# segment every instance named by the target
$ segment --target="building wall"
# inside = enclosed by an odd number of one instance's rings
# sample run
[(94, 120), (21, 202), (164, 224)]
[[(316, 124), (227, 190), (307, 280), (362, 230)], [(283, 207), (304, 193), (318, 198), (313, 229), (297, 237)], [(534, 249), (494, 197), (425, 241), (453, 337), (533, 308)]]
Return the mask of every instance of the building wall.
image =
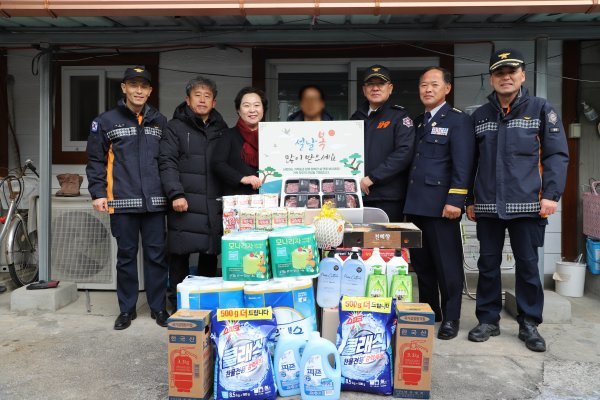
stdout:
[[(241, 87), (251, 84), (251, 49), (239, 51), (231, 48), (223, 49), (212, 48), (210, 49), (173, 51), (162, 53), (160, 57), (160, 94), (159, 105), (161, 112), (170, 118), (175, 108), (185, 98), (185, 83), (197, 74), (203, 74), (214, 79), (218, 85), (217, 108), (230, 126), (234, 124), (237, 118), (233, 103), (234, 96)], [(8, 53), (8, 71), (14, 78), (14, 105), (16, 117), (16, 129), (21, 151), (22, 160), (30, 158), (38, 162), (39, 100), (39, 79), (31, 74), (31, 61), (36, 52), (12, 51)], [(478, 43), (474, 44), (456, 44), (455, 49), (456, 58), (455, 63), (455, 106), (464, 109), (478, 101), (483, 102), (490, 90), (487, 74), (487, 63), (491, 49), (491, 43)], [(561, 75), (562, 56), (554, 57), (562, 52), (561, 41), (550, 41), (549, 50), (549, 64), (548, 99), (560, 110), (562, 83), (557, 77)], [(554, 272), (554, 262), (560, 258), (560, 212), (550, 218), (544, 251), (545, 269), (546, 273)], [(530, 41), (524, 42), (495, 42), (496, 48), (514, 46), (522, 51), (527, 61), (534, 62), (534, 43)], [(53, 167), (53, 173), (68, 172), (83, 173), (83, 166), (57, 166)], [(527, 68), (529, 73), (526, 85), (533, 91), (533, 65)], [(16, 165), (14, 150), (11, 146), (9, 158), (12, 167)], [(484, 74), (484, 88), (480, 96), (481, 80), (480, 74)], [(467, 59), (482, 60), (480, 64)], [(597, 159), (590, 154), (589, 162)], [(467, 75), (478, 75), (473, 77), (463, 77)]]

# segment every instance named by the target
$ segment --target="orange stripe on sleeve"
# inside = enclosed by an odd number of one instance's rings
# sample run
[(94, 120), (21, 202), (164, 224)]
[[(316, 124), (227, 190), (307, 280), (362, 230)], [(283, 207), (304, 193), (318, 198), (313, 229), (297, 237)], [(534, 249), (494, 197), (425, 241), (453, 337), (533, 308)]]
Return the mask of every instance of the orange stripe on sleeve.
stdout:
[[(112, 143), (109, 148), (107, 164), (107, 200), (110, 201), (114, 200), (113, 189), (113, 175), (114, 157), (113, 148), (112, 150)], [(109, 207), (109, 213), (112, 214), (114, 213), (114, 208)]]

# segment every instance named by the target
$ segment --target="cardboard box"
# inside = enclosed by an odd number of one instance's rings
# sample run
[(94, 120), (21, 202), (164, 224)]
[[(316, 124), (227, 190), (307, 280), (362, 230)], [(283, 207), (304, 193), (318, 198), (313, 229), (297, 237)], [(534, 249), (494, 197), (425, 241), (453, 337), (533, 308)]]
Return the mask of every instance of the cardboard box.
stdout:
[(199, 310), (190, 310), (180, 309), (168, 319), (168, 341), (169, 400), (198, 399), (209, 399), (212, 393), (213, 375), (213, 366), (212, 345), (210, 339), (210, 321), (211, 311)]
[(371, 224), (354, 224), (345, 229), (343, 241), (343, 247), (355, 247), (372, 248), (376, 247), (383, 248), (420, 248), (422, 239), (420, 230), (413, 223), (373, 223)]
[(321, 320), (322, 324), (321, 331), (322, 337), (330, 341), (336, 346), (337, 332), (339, 324), (339, 310), (336, 306), (336, 308), (322, 308), (322, 318)]
[(433, 351), (435, 315), (428, 304), (414, 303), (403, 303), (397, 302), (396, 309), (398, 320), (396, 331), (396, 345), (394, 355), (394, 397), (409, 399), (429, 399), (431, 390), (431, 363)]

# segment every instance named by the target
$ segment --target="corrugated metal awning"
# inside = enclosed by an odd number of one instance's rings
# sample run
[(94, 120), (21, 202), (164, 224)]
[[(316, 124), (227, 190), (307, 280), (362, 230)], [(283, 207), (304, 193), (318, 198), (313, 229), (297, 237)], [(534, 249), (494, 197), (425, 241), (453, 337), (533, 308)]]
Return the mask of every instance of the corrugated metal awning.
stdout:
[(7, 17), (18, 16), (124, 16), (173, 16), (188, 15), (192, 16), (247, 15), (326, 15), (343, 14), (352, 15), (417, 14), (526, 13), (560, 12), (569, 13), (588, 13), (600, 11), (599, 0), (465, 0), (459, 1), (445, 0), (395, 1), (381, 0), (369, 1), (347, 0), (129, 0), (1, 0), (0, 5), (0, 13)]

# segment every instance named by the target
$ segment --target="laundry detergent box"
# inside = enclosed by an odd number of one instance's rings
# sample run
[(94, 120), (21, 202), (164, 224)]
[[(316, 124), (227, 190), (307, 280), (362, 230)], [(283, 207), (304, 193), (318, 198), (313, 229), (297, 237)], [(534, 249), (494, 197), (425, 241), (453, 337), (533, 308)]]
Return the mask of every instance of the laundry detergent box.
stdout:
[(409, 399), (429, 399), (431, 390), (431, 362), (433, 354), (434, 330), (435, 316), (429, 304), (396, 302), (397, 325), (396, 332), (395, 362), (394, 375), (394, 397)]
[(341, 358), (342, 390), (349, 391), (356, 391), (382, 395), (391, 395), (393, 391), (393, 372), (392, 345), (396, 323), (396, 318), (393, 299), (388, 297), (357, 297), (345, 296), (340, 300), (339, 311), (339, 325), (337, 333), (337, 347)]
[(230, 399), (259, 400), (275, 400), (277, 396), (274, 371), (270, 353), (274, 346), (274, 335), (276, 328), (276, 320), (271, 307), (261, 308), (241, 308), (219, 309), (212, 315), (212, 333), (211, 337), (215, 347), (216, 359), (215, 363), (214, 396), (215, 400)]
[(317, 246), (314, 226), (290, 226), (273, 230), (269, 235), (269, 243), (271, 254), (271, 262), (274, 278), (301, 277), (308, 276), (313, 277), (317, 276), (319, 272), (319, 252)]
[(221, 257), (223, 276), (223, 280), (228, 281), (267, 281), (271, 276), (271, 270), (269, 260), (269, 246), (268, 241), (269, 233), (262, 231), (240, 231), (230, 233), (222, 237), (222, 257)]
[(212, 345), (210, 339), (210, 325), (211, 311), (201, 310), (179, 310), (168, 319), (168, 370), (169, 384), (168, 395), (169, 400), (198, 399), (207, 399), (211, 396), (213, 376), (213, 364)]
[(253, 308), (271, 306), (277, 321), (276, 341), (280, 336), (291, 335), (301, 337), (308, 340), (310, 332), (317, 330), (316, 305), (312, 278), (297, 278), (295, 279), (273, 280), (263, 283), (245, 284), (244, 289), (244, 302), (246, 307)]

